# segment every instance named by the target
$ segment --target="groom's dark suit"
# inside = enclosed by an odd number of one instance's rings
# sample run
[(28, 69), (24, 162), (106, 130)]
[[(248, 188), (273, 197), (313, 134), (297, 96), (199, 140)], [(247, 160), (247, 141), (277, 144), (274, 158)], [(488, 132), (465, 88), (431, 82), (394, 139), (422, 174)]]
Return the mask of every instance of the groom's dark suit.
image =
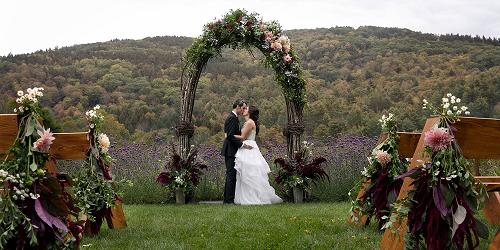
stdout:
[(238, 149), (242, 146), (242, 142), (238, 139), (233, 136), (236, 135), (241, 135), (238, 118), (232, 111), (226, 119), (224, 125), (224, 131), (227, 135), (224, 141), (221, 153), (225, 158), (226, 172), (226, 178), (224, 194), (224, 203), (234, 203), (235, 190), (236, 182), (236, 170), (234, 169), (235, 163), (235, 155)]

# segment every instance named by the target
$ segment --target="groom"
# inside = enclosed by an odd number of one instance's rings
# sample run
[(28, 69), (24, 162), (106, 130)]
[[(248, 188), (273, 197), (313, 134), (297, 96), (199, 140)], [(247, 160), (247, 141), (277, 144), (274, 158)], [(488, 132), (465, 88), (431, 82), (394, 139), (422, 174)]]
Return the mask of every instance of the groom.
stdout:
[(238, 139), (233, 136), (236, 135), (241, 135), (239, 123), (238, 116), (242, 115), (244, 110), (248, 108), (248, 103), (244, 100), (241, 99), (234, 102), (232, 112), (228, 116), (225, 121), (224, 126), (224, 132), (226, 136), (224, 140), (223, 146), (221, 152), (225, 159), (226, 171), (226, 175), (224, 195), (224, 204), (230, 204), (234, 203), (235, 190), (236, 182), (236, 170), (234, 169), (235, 163), (235, 155), (237, 151), (240, 147), (251, 148), (249, 145), (245, 145)]

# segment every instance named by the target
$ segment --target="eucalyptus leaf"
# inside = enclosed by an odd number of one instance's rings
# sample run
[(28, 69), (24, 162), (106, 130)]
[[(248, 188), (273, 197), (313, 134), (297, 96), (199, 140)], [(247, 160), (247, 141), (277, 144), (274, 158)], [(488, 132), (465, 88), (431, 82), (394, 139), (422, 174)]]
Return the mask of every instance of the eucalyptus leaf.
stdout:
[(36, 120), (35, 119), (31, 117), (32, 118), (29, 118), (26, 124), (25, 137), (31, 136), (33, 133), (35, 129), (36, 124)]
[(466, 209), (463, 206), (459, 205), (458, 206), (456, 210), (454, 214), (453, 212), (453, 219), (458, 225), (462, 224), (466, 217), (467, 213)]
[(454, 219), (453, 222), (452, 233), (451, 237), (452, 239), (455, 233), (458, 228), (459, 224), (456, 223)]
[(30, 170), (35, 171), (36, 171), (38, 167), (36, 163), (34, 162), (29, 166)]

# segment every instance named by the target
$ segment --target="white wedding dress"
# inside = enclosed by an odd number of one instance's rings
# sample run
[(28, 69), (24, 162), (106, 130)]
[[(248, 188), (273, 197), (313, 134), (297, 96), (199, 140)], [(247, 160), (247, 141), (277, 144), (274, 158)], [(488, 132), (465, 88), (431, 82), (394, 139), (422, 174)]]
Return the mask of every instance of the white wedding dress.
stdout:
[(235, 156), (235, 168), (237, 172), (236, 181), (235, 195), (234, 204), (250, 205), (269, 204), (279, 203), (283, 200), (275, 194), (275, 190), (269, 183), (269, 177), (270, 169), (268, 164), (262, 155), (256, 143), (255, 139), (256, 131), (253, 129), (247, 139), (242, 143), (252, 146), (252, 149), (247, 149), (239, 148)]

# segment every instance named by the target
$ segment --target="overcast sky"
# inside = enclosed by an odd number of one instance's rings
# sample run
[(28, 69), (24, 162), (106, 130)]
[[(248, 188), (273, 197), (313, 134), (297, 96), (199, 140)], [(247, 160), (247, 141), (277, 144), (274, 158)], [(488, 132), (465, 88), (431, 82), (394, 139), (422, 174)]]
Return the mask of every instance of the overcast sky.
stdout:
[(290, 29), (344, 26), (358, 27), (364, 25), (407, 28), (416, 31), (439, 34), (455, 33), (496, 37), (500, 38), (500, 0), (354, 0), (350, 1), (344, 0), (255, 0), (249, 1), (227, 0), (108, 0), (0, 0), (0, 55), (27, 53), (42, 49), (96, 42), (102, 42), (114, 39), (140, 39), (150, 36), (173, 35), (195, 37), (200, 35), (204, 24), (223, 15), (230, 9), (243, 8), (250, 12), (258, 12), (266, 21), (277, 20), (285, 30)]

